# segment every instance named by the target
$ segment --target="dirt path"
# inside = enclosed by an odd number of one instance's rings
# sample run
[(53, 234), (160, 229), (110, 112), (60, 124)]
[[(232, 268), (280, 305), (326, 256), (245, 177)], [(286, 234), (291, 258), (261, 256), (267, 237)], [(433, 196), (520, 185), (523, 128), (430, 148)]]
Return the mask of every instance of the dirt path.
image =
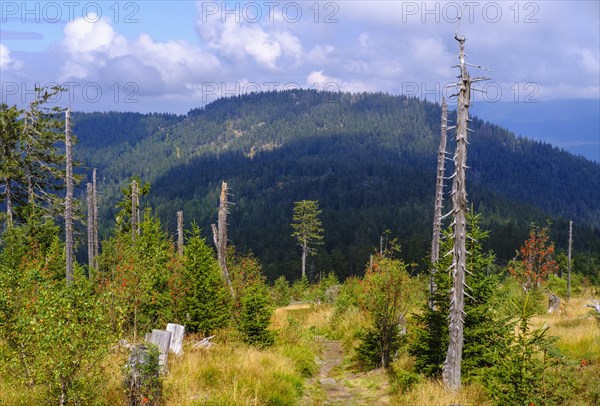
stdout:
[(331, 405), (346, 406), (372, 404), (388, 405), (387, 392), (387, 386), (382, 383), (379, 374), (364, 373), (355, 373), (348, 370), (343, 366), (344, 356), (340, 341), (323, 339), (317, 341), (322, 349), (322, 354), (318, 362), (320, 366), (319, 372), (307, 382), (306, 392), (300, 405)]

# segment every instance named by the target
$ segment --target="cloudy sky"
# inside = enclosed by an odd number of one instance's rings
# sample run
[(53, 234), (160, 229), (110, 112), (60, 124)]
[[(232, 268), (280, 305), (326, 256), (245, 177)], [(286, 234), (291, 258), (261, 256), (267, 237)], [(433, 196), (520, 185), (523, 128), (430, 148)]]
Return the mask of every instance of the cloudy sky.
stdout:
[[(500, 100), (520, 103), (562, 99), (600, 99), (600, 3), (596, 1), (461, 1), (457, 2), (387, 1), (316, 1), (272, 1), (215, 2), (209, 1), (75, 1), (1, 1), (0, 58), (2, 101), (13, 105), (31, 101), (34, 84), (60, 83), (70, 91), (56, 103), (85, 111), (152, 111), (184, 113), (219, 97), (239, 93), (297, 87), (349, 91), (380, 91), (439, 100), (446, 84), (454, 81), (457, 43), (453, 38), (456, 29), (466, 37), (469, 62), (489, 68), (492, 72), (471, 70), (472, 76), (490, 76), (492, 80), (479, 86), (485, 93), (476, 93), (475, 99), (492, 102)], [(459, 27), (456, 21), (461, 12), (463, 16)]]

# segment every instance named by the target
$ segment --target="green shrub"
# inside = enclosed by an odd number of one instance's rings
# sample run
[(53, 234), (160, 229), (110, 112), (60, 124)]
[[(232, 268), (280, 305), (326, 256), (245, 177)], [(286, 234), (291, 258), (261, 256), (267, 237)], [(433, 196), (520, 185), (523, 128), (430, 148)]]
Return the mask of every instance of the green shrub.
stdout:
[(295, 301), (302, 301), (307, 300), (307, 294), (310, 285), (306, 276), (305, 276), (293, 282), (290, 291), (291, 299)]
[(273, 286), (272, 291), (273, 303), (277, 306), (286, 306), (290, 304), (291, 296), (290, 287), (286, 277), (282, 275), (276, 279)]
[(390, 353), (390, 357), (398, 351), (404, 341), (398, 330), (398, 325), (394, 325), (388, 328), (392, 330), (389, 331), (390, 337), (382, 337), (383, 328), (372, 328), (360, 333), (361, 342), (356, 349), (356, 354), (354, 359), (362, 370), (369, 370), (377, 368), (383, 365), (383, 344), (385, 340)]
[(515, 326), (516, 334), (508, 334), (505, 338), (508, 344), (502, 352), (494, 351), (490, 347), (490, 352), (493, 357), (492, 366), (479, 370), (479, 378), (489, 395), (500, 405), (528, 405), (532, 404), (549, 405), (561, 405), (568, 397), (573, 388), (573, 380), (570, 376), (570, 370), (554, 345), (557, 338), (547, 336), (548, 327), (532, 327), (531, 319), (534, 313), (528, 303), (531, 295), (527, 294), (519, 303), (513, 303), (513, 314), (516, 318)]
[(384, 369), (388, 367), (398, 347), (399, 323), (405, 321), (404, 317), (415, 301), (418, 289), (414, 279), (410, 278), (406, 270), (406, 265), (398, 260), (379, 256), (373, 258), (373, 262), (365, 274), (362, 284), (363, 294), (360, 299), (361, 307), (371, 315), (373, 320), (372, 327), (363, 338), (363, 343), (357, 350), (359, 358), (364, 360), (366, 365), (374, 366), (371, 362), (375, 361), (375, 350), (379, 351), (380, 358), (379, 363)]
[(412, 386), (423, 381), (422, 375), (416, 373), (411, 371), (407, 371), (403, 369), (395, 369), (392, 371), (390, 371), (390, 383), (392, 387), (392, 391), (395, 393), (401, 393), (406, 392), (412, 388)]
[(240, 332), (242, 333), (243, 341), (252, 345), (261, 347), (273, 345), (274, 340), (273, 332), (269, 329), (270, 321), (273, 311), (266, 286), (262, 285), (255, 285), (247, 289), (244, 296), (241, 299), (241, 311), (238, 326)]
[[(546, 287), (553, 293), (563, 298), (566, 298), (567, 292), (567, 283), (566, 274), (562, 277), (552, 274), (551, 276), (550, 274), (546, 283)], [(570, 291), (571, 295), (576, 295), (581, 293), (581, 289), (583, 278), (581, 274), (571, 273), (571, 282)]]
[(108, 315), (108, 310), (112, 304), (110, 296), (95, 292), (95, 286), (83, 276), (81, 267), (75, 266), (75, 279), (70, 285), (64, 280), (64, 245), (59, 240), (56, 227), (50, 223), (41, 224), (33, 220), (27, 225), (14, 228), (4, 234), (3, 248), (0, 254), (0, 361), (1, 375), (7, 374), (26, 390), (40, 397), (31, 403), (95, 404), (98, 400), (102, 369), (100, 365), (110, 350), (110, 345), (116, 341)]

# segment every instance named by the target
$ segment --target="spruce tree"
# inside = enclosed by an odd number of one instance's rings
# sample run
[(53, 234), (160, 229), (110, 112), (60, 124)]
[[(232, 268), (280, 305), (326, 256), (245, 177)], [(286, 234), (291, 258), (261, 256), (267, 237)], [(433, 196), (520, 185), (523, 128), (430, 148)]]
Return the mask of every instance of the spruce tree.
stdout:
[[(465, 311), (463, 374), (467, 379), (475, 374), (479, 368), (491, 365), (492, 361), (490, 349), (498, 349), (504, 345), (504, 338), (509, 328), (506, 320), (495, 314), (495, 293), (499, 287), (499, 276), (492, 272), (495, 255), (491, 252), (483, 252), (482, 242), (489, 236), (489, 231), (482, 230), (478, 225), (480, 216), (468, 212), (467, 217), (468, 232), (467, 249), (471, 254), (468, 258), (466, 283), (471, 288), (466, 290)], [(437, 264), (437, 271), (434, 276), (437, 288), (434, 297), (436, 306), (433, 310), (428, 303), (422, 305), (423, 313), (414, 316), (417, 323), (409, 347), (409, 352), (416, 357), (415, 364), (416, 371), (429, 376), (440, 376), (448, 347), (448, 324), (449, 304), (448, 293), (452, 285), (450, 276), (447, 271), (452, 258), (442, 254), (452, 250), (451, 230), (446, 230), (441, 249), (442, 256)]]
[(187, 282), (189, 289), (185, 299), (185, 307), (188, 318), (186, 322), (189, 331), (207, 334), (226, 325), (231, 318), (231, 294), (221, 276), (221, 271), (212, 251), (207, 245), (205, 239), (201, 237), (199, 228), (194, 224), (191, 233), (184, 248), (184, 277)]

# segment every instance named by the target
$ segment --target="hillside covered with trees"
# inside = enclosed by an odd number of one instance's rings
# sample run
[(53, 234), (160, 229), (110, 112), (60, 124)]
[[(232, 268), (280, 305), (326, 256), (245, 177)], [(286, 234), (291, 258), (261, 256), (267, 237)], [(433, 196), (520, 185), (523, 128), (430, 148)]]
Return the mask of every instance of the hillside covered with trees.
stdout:
[[(386, 230), (399, 241), (404, 259), (419, 264), (428, 256), (434, 192), (436, 154), (440, 128), (440, 106), (426, 101), (384, 94), (355, 94), (294, 90), (226, 97), (182, 116), (159, 114), (117, 113), (74, 113), (74, 132), (80, 140), (74, 150), (76, 158), (89, 169), (98, 168), (100, 233), (106, 236), (113, 223), (122, 189), (134, 175), (151, 184), (150, 193), (142, 199), (142, 205), (152, 208), (173, 233), (177, 210), (184, 210), (187, 225), (195, 220), (205, 236), (210, 236), (210, 224), (216, 221), (220, 181), (228, 181), (232, 203), (229, 228), (231, 243), (244, 252), (252, 251), (262, 261), (270, 280), (282, 274), (291, 279), (301, 276), (298, 254), (290, 225), (293, 202), (304, 199), (320, 201), (325, 243), (310, 260), (307, 273), (312, 277), (334, 271), (341, 278), (362, 273), (364, 264)], [(495, 251), (500, 264), (513, 258), (519, 242), (527, 237), (530, 222), (542, 224), (551, 219), (551, 233), (559, 252), (566, 249), (568, 219), (573, 219), (578, 237), (575, 243), (575, 269), (590, 276), (600, 250), (600, 165), (542, 143), (518, 137), (495, 125), (473, 117), (468, 158), (468, 198), (491, 233), (485, 247)], [(451, 111), (448, 123), (453, 124), (455, 113)]]

